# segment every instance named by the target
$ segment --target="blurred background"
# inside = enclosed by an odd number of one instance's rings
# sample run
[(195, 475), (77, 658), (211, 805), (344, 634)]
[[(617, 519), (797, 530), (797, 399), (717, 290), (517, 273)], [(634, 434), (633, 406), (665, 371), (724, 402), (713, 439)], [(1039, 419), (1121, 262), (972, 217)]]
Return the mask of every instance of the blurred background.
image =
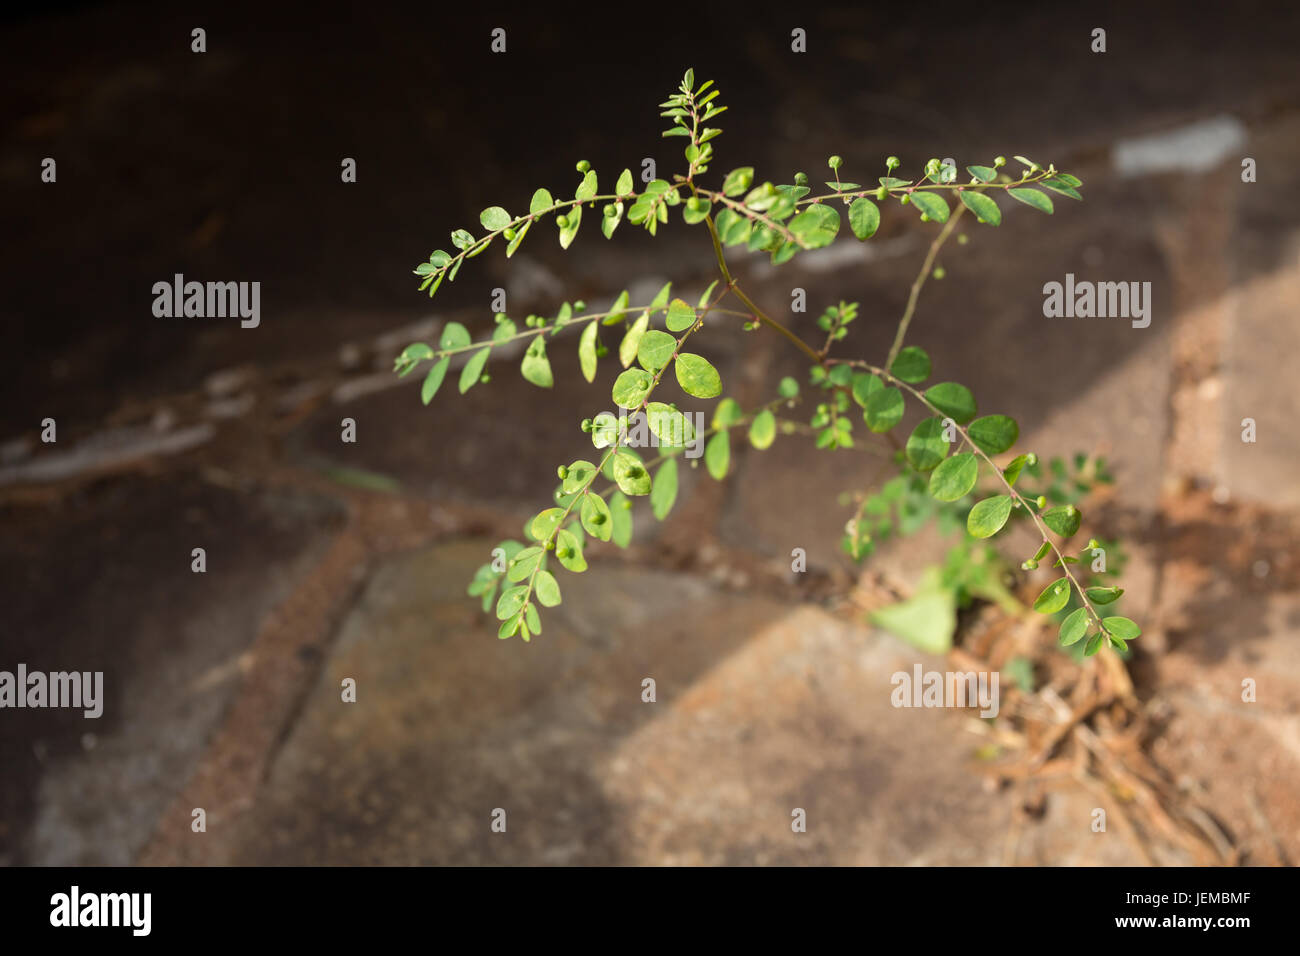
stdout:
[[(1300, 86), (1295, 5), (1117, 5), (988, 12), (810, 4), (616, 10), (428, 4), (290, 7), (234, 2), (182, 10), (163, 4), (71, 4), (3, 20), (6, 95), (0, 106), (0, 206), (5, 248), (0, 426), (0, 669), (104, 671), (105, 716), (50, 710), (0, 711), (0, 860), (9, 864), (810, 863), (861, 864), (1293, 863), (1300, 852), (1300, 492), (1294, 363), (1300, 302)], [(963, 609), (950, 653), (930, 656), (868, 622), (871, 612), (907, 597), (956, 542), (930, 525), (855, 564), (839, 550), (851, 496), (885, 480), (879, 459), (785, 435), (766, 453), (737, 446), (724, 484), (687, 470), (675, 512), (661, 525), (639, 504), (632, 549), (595, 549), (534, 642), (502, 641), (463, 589), (492, 546), (547, 503), (557, 467), (588, 447), (576, 422), (608, 407), (612, 364), (587, 388), (565, 338), (550, 347), (558, 385), (544, 395), (494, 358), (490, 384), (420, 405), (418, 379), (392, 375), (393, 356), (455, 319), (484, 336), (499, 287), (516, 322), (576, 298), (601, 307), (627, 288), (642, 302), (668, 279), (689, 300), (714, 277), (708, 236), (675, 220), (654, 239), (626, 223), (609, 243), (590, 224), (567, 253), (542, 229), (509, 262), (494, 248), (428, 301), (410, 270), (491, 204), (521, 210), (538, 185), (568, 196), (583, 158), (607, 181), (653, 157), (662, 177), (680, 169), (680, 143), (659, 138), (658, 107), (689, 65), (723, 91), (715, 173), (753, 164), (758, 180), (827, 179), (826, 157), (843, 155), (842, 178), (871, 183), (894, 153), (909, 175), (933, 155), (965, 165), (1021, 153), (1081, 177), (1085, 202), (1056, 197), (1055, 216), (1006, 207), (1000, 229), (964, 225), (972, 241), (944, 249), (945, 277), (926, 286), (908, 341), (929, 351), (938, 377), (969, 384), (984, 409), (1017, 417), (1023, 451), (1104, 456), (1116, 482), (1083, 501), (1084, 532), (1123, 542), (1123, 613), (1144, 625), (1129, 665), (1131, 701), (1077, 711), (1081, 669), (1052, 649), (1053, 632), (983, 599)], [(754, 299), (817, 343), (816, 315), (843, 298), (863, 305), (841, 352), (881, 362), (934, 228), (893, 206), (869, 244), (847, 239), (780, 269), (732, 250), (733, 270)], [(1020, 699), (991, 730), (964, 711), (892, 708), (891, 673), (1015, 658)], [(744, 405), (766, 402), (781, 374), (806, 379), (805, 363), (777, 337), (715, 324), (700, 346)], [(1152, 283), (1153, 322), (1044, 318), (1042, 285), (1065, 277)], [(261, 281), (261, 321), (154, 317), (152, 286), (178, 273), (199, 281)], [(1023, 603), (1051, 578), (1014, 571), (998, 578)], [(1014, 569), (1034, 543), (1015, 537), (1000, 546)], [(807, 289), (808, 313), (789, 314), (792, 288)], [(806, 549), (808, 573), (790, 573), (791, 549)], [(508, 811), (508, 834), (489, 832), (494, 808)], [(357, 703), (339, 702), (343, 678), (357, 680)], [(808, 833), (791, 833), (791, 809), (807, 811)], [(357, 160), (357, 182), (339, 181), (344, 157)], [(641, 702), (642, 678), (656, 679), (657, 702)], [(807, 31), (807, 53), (791, 52), (792, 29)], [(495, 27), (506, 30), (506, 53), (489, 52)], [(206, 30), (206, 53), (191, 53), (192, 29)], [(45, 157), (57, 160), (57, 182), (40, 181)]]

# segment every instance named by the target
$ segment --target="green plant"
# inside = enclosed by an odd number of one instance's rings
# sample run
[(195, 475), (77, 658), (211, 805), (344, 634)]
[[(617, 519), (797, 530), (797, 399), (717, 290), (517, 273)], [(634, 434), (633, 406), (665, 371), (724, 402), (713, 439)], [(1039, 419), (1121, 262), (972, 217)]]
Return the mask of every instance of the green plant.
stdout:
[[(958, 183), (955, 168), (932, 159), (918, 179), (898, 178), (899, 159), (890, 157), (876, 187), (843, 181), (839, 156), (827, 161), (835, 178), (817, 195), (802, 172), (789, 185), (755, 184), (753, 167), (733, 168), (715, 189), (704, 184), (720, 129), (706, 125), (724, 111), (710, 82), (697, 85), (689, 69), (678, 89), (661, 107), (671, 124), (663, 136), (685, 138), (686, 172), (637, 186), (630, 170), (624, 169), (611, 192), (600, 192), (598, 175), (585, 160), (576, 165), (581, 178), (572, 198), (557, 200), (544, 188), (534, 192), (527, 215), (512, 215), (498, 205), (482, 210), (480, 236), (459, 228), (450, 234), (455, 253), (437, 249), (414, 270), (430, 295), (499, 239), (510, 258), (533, 228), (552, 216), (563, 249), (573, 242), (588, 212), (601, 205), (600, 230), (609, 239), (625, 220), (654, 234), (674, 210), (709, 233), (719, 275), (693, 306), (664, 287), (649, 303), (632, 305), (626, 290), (604, 311), (587, 311), (585, 302), (563, 303), (554, 317), (528, 315), (524, 331), (502, 313), (490, 338), (474, 342), (465, 326), (449, 321), (436, 346), (415, 342), (396, 359), (396, 371), (403, 376), (429, 361), (421, 396), (427, 405), (439, 390), (455, 357), (464, 356), (458, 382), (461, 394), (482, 380), (490, 351), (507, 343), (528, 341), (520, 372), (529, 382), (547, 389), (554, 383), (546, 345), (560, 333), (580, 328), (577, 346), (582, 375), (590, 383), (609, 349), (599, 341), (603, 329), (621, 329), (613, 400), (627, 415), (603, 413), (581, 423), (598, 454), (561, 466), (553, 504), (525, 523), (525, 541), (502, 541), (468, 588), (487, 610), (494, 604), (501, 638), (541, 633), (539, 606), (550, 607), (562, 600), (554, 564), (576, 574), (586, 570), (586, 537), (627, 547), (633, 531), (629, 497), (648, 495), (656, 518), (665, 518), (677, 495), (677, 461), (686, 446), (705, 441), (706, 470), (721, 481), (729, 470), (731, 434), (743, 428), (755, 449), (768, 449), (778, 433), (810, 429), (820, 450), (852, 448), (858, 411), (871, 435), (893, 440), (903, 485), (887, 484), (881, 495), (922, 490), (947, 509), (964, 509), (966, 530), (977, 540), (992, 537), (1016, 514), (1030, 520), (1043, 541), (1027, 568), (1050, 556), (1062, 573), (1034, 603), (1041, 613), (1056, 614), (1077, 602), (1060, 626), (1060, 642), (1096, 653), (1105, 639), (1121, 650), (1139, 631), (1132, 621), (1096, 610), (1118, 597), (1121, 589), (1083, 586), (1072, 567), (1080, 562), (1052, 538), (1070, 539), (1080, 528), (1078, 506), (1016, 489), (1021, 476), (1037, 472), (1037, 458), (1023, 453), (1000, 467), (993, 460), (1013, 447), (1020, 432), (1015, 419), (999, 414), (977, 417), (976, 401), (967, 387), (951, 381), (921, 387), (931, 376), (931, 360), (922, 348), (904, 345), (920, 292), (929, 276), (941, 274), (935, 261), (968, 209), (980, 224), (1000, 225), (997, 192), (1047, 214), (1054, 212), (1047, 190), (1078, 200), (1080, 179), (1017, 155), (1022, 171), (1017, 178), (1002, 172), (1006, 159), (966, 167), (971, 181)], [(769, 316), (746, 293), (727, 267), (725, 247), (767, 252), (775, 265), (836, 240), (845, 217), (856, 240), (870, 240), (880, 223), (880, 204), (892, 200), (919, 211), (921, 219), (942, 225), (914, 281), (887, 358), (879, 365), (830, 355), (858, 316), (858, 304), (840, 302), (818, 320), (826, 341), (817, 349)], [(784, 378), (771, 402), (747, 411), (731, 398), (721, 398), (703, 435), (675, 405), (651, 400), (670, 367), (684, 393), (700, 401), (722, 397), (722, 379), (706, 357), (685, 349), (710, 314), (737, 317), (745, 329), (768, 328), (783, 336), (811, 362), (809, 383), (818, 396), (808, 425), (778, 416), (801, 401), (799, 383)], [(889, 433), (901, 421), (909, 396), (929, 413), (900, 448)], [(845, 549), (857, 558), (869, 552), (865, 507), (851, 523)], [(982, 473), (993, 479), (997, 492), (969, 502)], [(661, 454), (646, 461), (634, 449), (657, 443)]]

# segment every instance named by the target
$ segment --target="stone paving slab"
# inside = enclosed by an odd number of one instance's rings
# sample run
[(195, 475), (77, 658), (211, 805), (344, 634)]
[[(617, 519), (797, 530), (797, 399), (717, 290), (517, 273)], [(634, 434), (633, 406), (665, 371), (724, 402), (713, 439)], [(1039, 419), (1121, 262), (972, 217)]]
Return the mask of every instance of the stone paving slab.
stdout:
[[(994, 863), (1001, 858), (1009, 811), (1005, 799), (985, 790), (970, 770), (977, 738), (962, 733), (962, 718), (952, 712), (893, 708), (889, 675), (918, 660), (908, 647), (815, 609), (714, 590), (696, 577), (595, 565), (587, 574), (561, 576), (566, 602), (544, 619), (545, 632), (530, 643), (503, 641), (463, 596), (463, 581), (490, 542), (462, 539), (390, 561), (375, 574), (347, 621), (301, 716), (278, 755), (256, 807), (236, 834), (208, 833), (205, 838), (228, 842), (230, 862), (252, 864)], [(1047, 836), (1055, 861), (1101, 861), (1114, 847), (1076, 837), (1083, 816)], [(342, 703), (338, 687), (346, 676), (357, 680), (357, 703)], [(809, 832), (795, 835), (790, 826), (793, 808), (806, 810)], [(494, 809), (506, 809), (507, 831), (493, 834), (489, 827)], [(656, 680), (657, 702), (641, 702), (641, 681)]]

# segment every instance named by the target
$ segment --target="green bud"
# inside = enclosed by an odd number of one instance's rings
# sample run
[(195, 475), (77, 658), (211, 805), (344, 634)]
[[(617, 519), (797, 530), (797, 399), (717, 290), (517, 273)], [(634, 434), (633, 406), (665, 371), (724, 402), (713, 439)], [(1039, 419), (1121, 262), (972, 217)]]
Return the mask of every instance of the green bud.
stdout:
[(608, 347), (602, 344), (598, 345), (596, 350), (598, 358), (604, 358), (608, 353)]
[(1041, 495), (1036, 499), (1036, 504), (1039, 509), (1045, 508), (1047, 504), (1047, 500), (1045, 496)]
[(555, 543), (554, 539), (548, 539), (545, 544), (545, 550), (550, 551), (555, 550)]
[(931, 158), (927, 163), (925, 169), (927, 176), (931, 176), (938, 175), (941, 168), (940, 160), (936, 158)]
[(891, 156), (887, 158), (886, 163), (887, 169), (891, 171), (899, 167), (901, 163), (897, 156)]
[(1031, 452), (1026, 457), (1026, 464), (1029, 466), (1036, 466), (1038, 462), (1036, 454)]
[(833, 170), (838, 170), (842, 164), (842, 158), (837, 155), (832, 155), (828, 160), (828, 166)]
[(592, 168), (589, 162), (585, 160), (581, 160), (576, 165), (576, 171), (585, 174)]
[(1021, 564), (1022, 569), (1027, 571), (1036, 569), (1038, 566), (1038, 562), (1033, 559), (1028, 559)]
[(876, 197), (878, 201), (883, 201), (887, 199), (889, 195), (888, 188), (882, 185), (876, 191)]
[(910, 196), (906, 193), (901, 196), (899, 201), (901, 205), (906, 205), (910, 203)]
[(561, 465), (557, 469), (557, 476), (561, 479), (565, 479), (568, 475), (569, 472), (566, 466)]
[(804, 186), (808, 184), (808, 177), (802, 172), (795, 173), (794, 182), (796, 186)]
[(480, 377), (479, 382), (482, 384), (486, 384), (490, 382), (490, 377), (488, 373), (484, 372)]
[(580, 425), (581, 431), (585, 433), (590, 433), (592, 429), (593, 425), (592, 419), (586, 418), (582, 420)]
[(960, 233), (957, 238), (957, 243), (963, 245), (969, 243), (969, 236), (965, 233)]
[(1088, 544), (1088, 549), (1095, 549), (1100, 547), (1099, 541), (1095, 538), (1090, 538)]
[(1004, 156), (999, 156), (994, 159), (994, 164), (995, 168), (999, 168), (1005, 166), (1007, 161)]
[(946, 274), (944, 267), (940, 266), (936, 266), (932, 272), (932, 277), (937, 280), (940, 280), (944, 278)]

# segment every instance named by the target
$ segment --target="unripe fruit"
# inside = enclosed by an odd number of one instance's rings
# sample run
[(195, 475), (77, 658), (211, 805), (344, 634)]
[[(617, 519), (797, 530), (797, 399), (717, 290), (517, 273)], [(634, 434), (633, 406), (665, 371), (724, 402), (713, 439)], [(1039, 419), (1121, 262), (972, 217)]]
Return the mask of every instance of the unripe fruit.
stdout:
[(837, 155), (832, 155), (828, 160), (828, 166), (833, 170), (838, 170), (842, 164), (842, 158)]
[(591, 432), (593, 425), (592, 419), (587, 418), (582, 420), (580, 427), (582, 432), (587, 433)]
[(901, 163), (897, 156), (889, 156), (886, 161), (886, 167), (890, 170), (896, 169)]
[(508, 227), (503, 230), (503, 236), (508, 240), (512, 240), (516, 238), (515, 229)]
[(994, 159), (994, 164), (995, 168), (999, 168), (1005, 166), (1007, 159), (1003, 156), (999, 156)]
[(590, 163), (585, 160), (581, 160), (576, 165), (576, 170), (581, 173), (586, 174), (591, 168)]
[(568, 223), (567, 217), (563, 215), (557, 216), (557, 225), (562, 228), (567, 227)]
[(876, 197), (878, 201), (883, 201), (887, 199), (889, 195), (888, 188), (882, 185), (876, 191)]
[(567, 478), (569, 471), (566, 466), (561, 465), (557, 469), (557, 476), (561, 479)]
[(1036, 499), (1036, 503), (1039, 509), (1045, 508), (1047, 504), (1047, 500), (1045, 496), (1041, 495)]

